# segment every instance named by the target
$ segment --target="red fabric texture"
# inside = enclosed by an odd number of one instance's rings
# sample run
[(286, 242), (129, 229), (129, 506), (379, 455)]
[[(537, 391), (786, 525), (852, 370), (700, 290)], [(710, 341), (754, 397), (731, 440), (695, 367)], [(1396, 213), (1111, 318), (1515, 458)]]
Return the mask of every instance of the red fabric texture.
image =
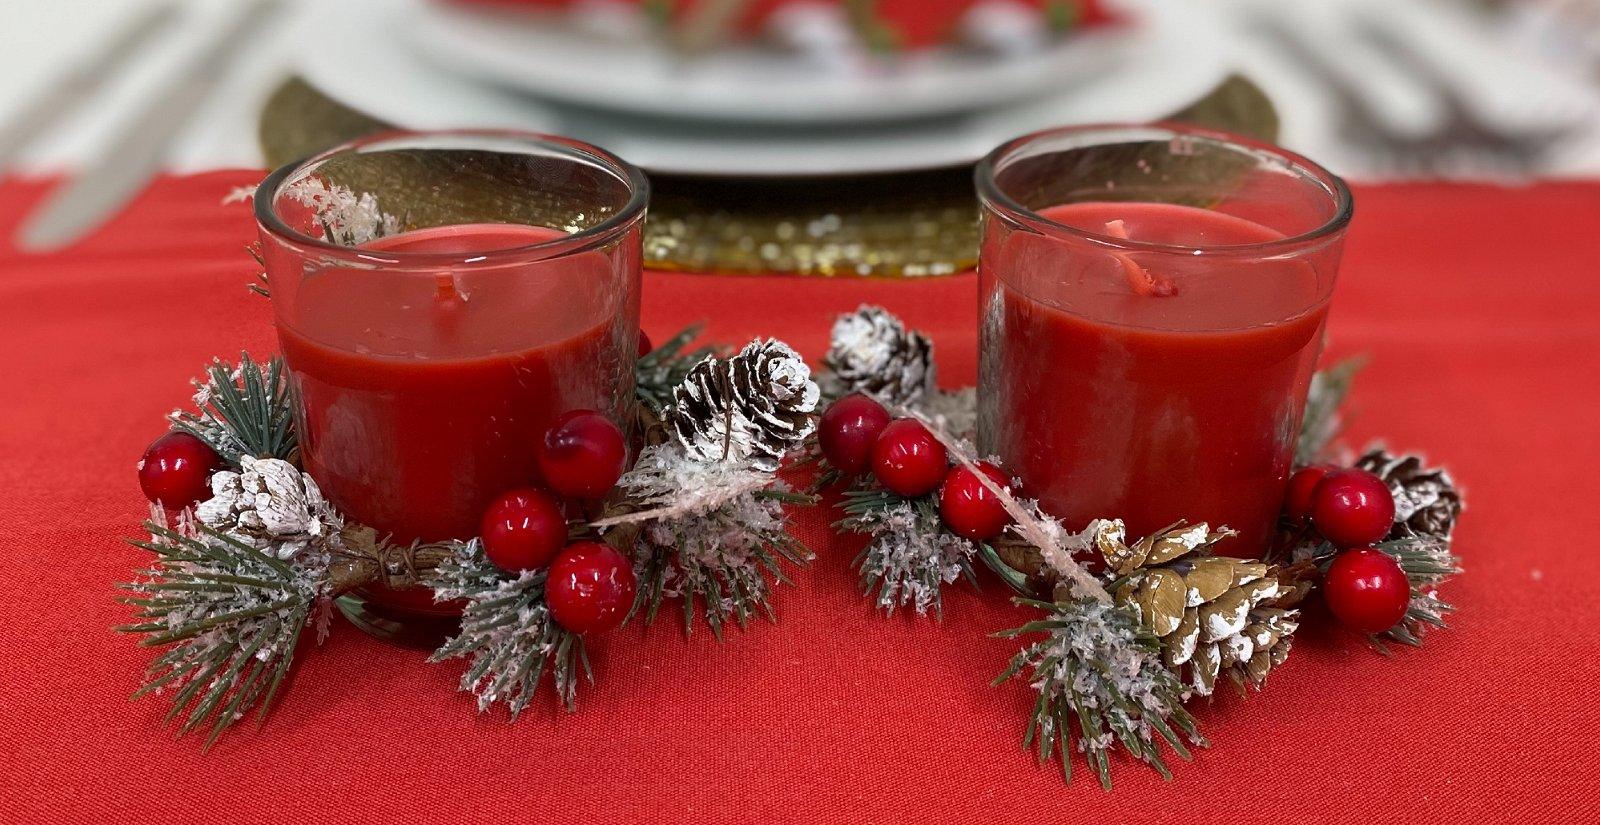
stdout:
[[(1469, 571), (1443, 593), (1462, 610), (1422, 648), (1380, 657), (1314, 616), (1263, 694), (1198, 703), (1195, 713), (1215, 746), (1176, 766), (1173, 783), (1126, 759), (1115, 760), (1115, 792), (1103, 794), (1081, 763), (1072, 786), (1019, 749), (1031, 693), (1022, 683), (988, 686), (1018, 644), (988, 635), (1025, 619), (991, 578), (981, 591), (952, 587), (942, 622), (874, 614), (848, 567), (855, 543), (830, 538), (825, 511), (799, 515), (796, 531), (820, 557), (776, 595), (780, 618), (716, 643), (703, 628), (687, 641), (673, 621), (619, 631), (593, 645), (599, 683), (581, 692), (579, 713), (568, 717), (546, 700), (514, 725), (455, 690), (462, 664), (425, 665), (423, 653), (382, 644), (341, 623), (323, 648), (303, 644), (294, 681), (264, 729), (241, 728), (208, 754), (161, 726), (161, 700), (127, 701), (150, 655), (108, 629), (129, 616), (111, 597), (145, 555), (122, 544), (145, 511), (132, 465), (210, 356), (274, 349), (268, 303), (246, 291), (253, 226), (245, 207), (218, 205), (229, 188), (260, 176), (241, 171), (160, 180), (122, 217), (70, 252), (27, 258), (0, 242), (0, 547), (11, 603), (0, 637), (0, 820), (12, 822), (334, 821), (735, 822), (1079, 821), (1284, 822), (1595, 821), (1593, 769), (1598, 601), (1595, 411), (1600, 370), (1600, 185), (1546, 184), (1521, 189), (1433, 185), (1362, 187), (1331, 320), (1334, 354), (1370, 353), (1355, 395), (1351, 442), (1383, 435), (1394, 448), (1422, 449), (1451, 467), (1470, 494), (1456, 543)], [(818, 357), (833, 315), (867, 301), (882, 303), (936, 339), (944, 382), (968, 384), (975, 373), (975, 280), (971, 275), (909, 282), (647, 275), (644, 328), (657, 340), (700, 318), (717, 341), (775, 335)], [(49, 184), (14, 181), (0, 188), (0, 226), (6, 237)]]

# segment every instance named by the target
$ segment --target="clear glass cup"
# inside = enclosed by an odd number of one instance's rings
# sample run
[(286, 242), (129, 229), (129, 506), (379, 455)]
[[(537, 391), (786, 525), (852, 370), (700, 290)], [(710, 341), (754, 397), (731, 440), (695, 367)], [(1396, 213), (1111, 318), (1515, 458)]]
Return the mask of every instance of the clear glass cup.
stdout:
[[(341, 513), (401, 542), (473, 537), (489, 501), (507, 490), (537, 483), (536, 447), (553, 421), (573, 409), (601, 410), (628, 431), (633, 415), (633, 373), (638, 335), (642, 227), (649, 190), (642, 172), (597, 147), (552, 136), (505, 132), (386, 133), (341, 146), (272, 173), (256, 192), (255, 209), (280, 344), (297, 394), (302, 464)], [(347, 615), (367, 630), (387, 636), (433, 636), (453, 618), (424, 591), (373, 587), (340, 602)]]
[(1353, 201), (1339, 178), (1303, 157), (1251, 139), (1187, 126), (1105, 125), (1056, 129), (1019, 138), (997, 148), (979, 164), (976, 175), (981, 202), (979, 436), (981, 449), (998, 455), (1048, 511), (1076, 529), (1094, 518), (1124, 518), (1132, 536), (1141, 536), (1182, 519), (1228, 525), (1242, 534), (1222, 551), (1234, 555), (1260, 554), (1271, 541), (1291, 466), (1308, 384), (1322, 347), (1326, 317)]

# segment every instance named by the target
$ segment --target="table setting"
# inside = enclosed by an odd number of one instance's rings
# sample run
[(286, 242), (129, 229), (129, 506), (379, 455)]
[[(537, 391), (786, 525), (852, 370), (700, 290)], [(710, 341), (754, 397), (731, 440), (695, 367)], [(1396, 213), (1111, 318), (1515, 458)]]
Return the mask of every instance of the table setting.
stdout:
[(0, 209), (0, 372), (9, 387), (0, 436), (18, 594), (0, 694), (6, 821), (483, 821), (934, 821), (1045, 816), (1130, 821), (1584, 820), (1596, 806), (1583, 778), (1599, 562), (1571, 539), (1593, 524), (1588, 372), (1600, 357), (1600, 289), (1581, 274), (1600, 248), (1600, 79), (1580, 42), (1543, 29), (1561, 3), (1329, 0), (1299, 4), (1118, 0), (131, 0), (18, 6), (1, 14)]

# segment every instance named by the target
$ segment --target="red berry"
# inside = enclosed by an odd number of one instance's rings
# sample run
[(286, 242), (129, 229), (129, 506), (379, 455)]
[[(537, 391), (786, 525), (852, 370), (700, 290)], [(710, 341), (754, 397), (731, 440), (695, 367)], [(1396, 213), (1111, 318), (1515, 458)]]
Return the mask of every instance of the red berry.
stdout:
[[(966, 465), (959, 465), (950, 469), (944, 480), (939, 500), (941, 517), (952, 532), (975, 541), (986, 541), (1000, 534), (1012, 520), (997, 496)], [(981, 461), (977, 466), (1000, 488), (1009, 490), (1010, 480), (997, 466)]]
[(1383, 481), (1373, 474), (1364, 470), (1351, 468), (1329, 472), (1316, 487), (1312, 495), (1310, 512), (1313, 524), (1321, 535), (1336, 546), (1343, 548), (1364, 546), (1384, 539), (1393, 527), (1395, 507), (1391, 493)]
[(1286, 488), (1284, 507), (1285, 514), (1295, 523), (1304, 523), (1310, 520), (1313, 494), (1317, 486), (1327, 475), (1331, 468), (1319, 465), (1302, 468), (1291, 475)]
[(1369, 635), (1390, 630), (1404, 618), (1410, 601), (1410, 587), (1407, 577), (1395, 559), (1380, 551), (1365, 547), (1343, 551), (1335, 558), (1324, 575), (1322, 584), (1324, 600), (1340, 622), (1353, 630)]
[(220, 458), (204, 441), (189, 433), (181, 431), (171, 431), (157, 439), (148, 446), (137, 466), (140, 485), (145, 496), (152, 502), (158, 502), (173, 510), (180, 510), (210, 497), (209, 476), (221, 466)]
[(567, 546), (551, 565), (546, 586), (547, 603), (552, 616), (563, 628), (578, 634), (609, 631), (620, 625), (632, 607), (636, 591), (636, 576), (624, 555), (610, 545), (591, 541), (579, 541)]
[(647, 333), (640, 329), (638, 336), (638, 356), (642, 357), (654, 350), (653, 343)]
[(880, 483), (894, 493), (907, 498), (922, 496), (936, 489), (944, 478), (948, 465), (947, 451), (921, 423), (912, 419), (898, 419), (886, 425), (873, 446), (871, 460), (872, 471)]
[(507, 572), (516, 573), (544, 568), (566, 543), (567, 525), (560, 503), (546, 491), (532, 488), (521, 488), (506, 492), (489, 505), (482, 519), (480, 530), (485, 552), (491, 562)]
[(821, 451), (833, 467), (848, 475), (858, 474), (866, 469), (875, 442), (890, 422), (891, 416), (881, 404), (866, 395), (853, 394), (835, 401), (822, 415), (817, 428)]
[(593, 410), (577, 410), (564, 414), (546, 434), (537, 456), (539, 469), (545, 482), (559, 494), (572, 498), (600, 498), (610, 491), (624, 470), (627, 450), (622, 431), (609, 419)]

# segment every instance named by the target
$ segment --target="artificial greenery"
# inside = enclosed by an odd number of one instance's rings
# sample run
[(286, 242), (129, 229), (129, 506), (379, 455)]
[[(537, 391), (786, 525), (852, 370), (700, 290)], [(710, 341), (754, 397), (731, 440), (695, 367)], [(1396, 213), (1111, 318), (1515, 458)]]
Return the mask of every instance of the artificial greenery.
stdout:
[(426, 584), (434, 589), (436, 601), (463, 601), (460, 631), (429, 657), (430, 663), (468, 656), (472, 662), (460, 680), (460, 690), (476, 694), (480, 713), (498, 700), (505, 703), (513, 720), (529, 705), (547, 671), (557, 695), (568, 711), (575, 710), (579, 671), (590, 684), (594, 681), (582, 637), (564, 629), (552, 619), (546, 600), (547, 570), (529, 571), (510, 577), (486, 559), (481, 541), (456, 542), (456, 550), (437, 566)]
[(909, 606), (920, 616), (931, 610), (942, 619), (942, 588), (960, 578), (978, 586), (972, 563), (978, 545), (945, 529), (933, 497), (906, 499), (873, 483), (847, 491), (840, 507), (846, 515), (835, 524), (835, 528), (872, 537), (851, 563), (859, 571), (861, 587), (884, 612), (892, 615), (897, 608)]
[(291, 666), (298, 639), (321, 589), (327, 568), (316, 558), (289, 564), (228, 535), (200, 527), (182, 532), (148, 521), (151, 540), (129, 542), (156, 555), (156, 561), (138, 581), (119, 586), (130, 593), (119, 600), (138, 608), (135, 622), (115, 628), (120, 632), (143, 635), (141, 647), (172, 646), (149, 665), (147, 680), (135, 698), (174, 690), (168, 723), (183, 718), (178, 731), (185, 734), (210, 724), (207, 747), (227, 728), (253, 709), (263, 718)]
[(1341, 360), (1315, 373), (1310, 385), (1295, 453), (1295, 466), (1309, 465), (1322, 458), (1329, 445), (1338, 435), (1342, 425), (1341, 410), (1353, 385), (1355, 377), (1365, 364), (1365, 358), (1356, 356)]
[(638, 359), (635, 368), (635, 392), (646, 411), (658, 417), (664, 409), (673, 403), (673, 391), (696, 365), (708, 357), (721, 354), (719, 347), (708, 345), (693, 347), (689, 345), (703, 332), (703, 324), (696, 323), (685, 328)]
[(1028, 681), (1039, 695), (1022, 743), (1035, 749), (1041, 762), (1058, 757), (1066, 780), (1072, 779), (1072, 750), (1079, 750), (1107, 791), (1111, 788), (1109, 754), (1115, 744), (1170, 779), (1160, 741), (1185, 760), (1190, 754), (1182, 739), (1205, 746), (1192, 717), (1181, 705), (1187, 694), (1178, 679), (1162, 662), (1159, 641), (1127, 609), (1089, 594), (1051, 602), (1016, 598), (1015, 603), (1045, 612), (1044, 617), (996, 635), (1006, 638), (1043, 634), (1044, 638), (1026, 645), (993, 683), (998, 685), (1028, 670)]
[(242, 455), (258, 458), (277, 458), (298, 464), (298, 442), (294, 422), (294, 393), (283, 359), (275, 356), (262, 366), (245, 353), (234, 368), (217, 359), (208, 366), (203, 380), (195, 380), (195, 411), (176, 411), (171, 417), (174, 428), (192, 434), (204, 441), (233, 468), (237, 469)]

